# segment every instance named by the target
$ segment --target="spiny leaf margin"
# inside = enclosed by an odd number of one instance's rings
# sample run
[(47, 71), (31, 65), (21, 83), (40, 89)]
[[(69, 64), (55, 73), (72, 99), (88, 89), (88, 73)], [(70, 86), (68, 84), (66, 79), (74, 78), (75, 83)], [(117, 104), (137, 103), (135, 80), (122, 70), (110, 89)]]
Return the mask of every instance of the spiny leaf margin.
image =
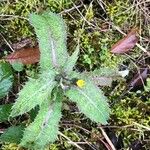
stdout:
[(98, 123), (105, 124), (107, 124), (107, 121), (109, 117), (110, 111), (110, 109), (107, 102), (107, 98), (106, 98), (101, 90), (92, 82), (90, 78), (86, 77), (85, 78), (85, 74), (79, 74), (81, 75), (76, 75), (76, 78), (81, 79), (85, 81), (85, 86), (82, 88), (80, 88), (76, 86), (72, 87), (67, 91), (65, 93), (66, 96), (72, 101), (77, 103), (77, 105), (82, 113), (83, 113), (89, 118), (94, 121)]
[(54, 67), (61, 66), (65, 63), (68, 57), (68, 55), (66, 45), (66, 36), (67, 38), (66, 30), (66, 26), (62, 18), (57, 14), (55, 14), (51, 12), (47, 12), (40, 15), (34, 14), (30, 14), (29, 19), (34, 28), (39, 41), (40, 57), (40, 65), (42, 70), (45, 70), (50, 69)]
[(39, 112), (34, 121), (34, 122), (29, 125), (25, 130), (24, 135), (20, 144), (22, 146), (29, 148), (36, 149), (34, 150), (40, 149), (44, 149), (45, 145), (52, 143), (56, 140), (58, 132), (58, 128), (59, 126), (58, 124), (60, 120), (61, 116), (62, 98), (62, 93), (60, 93), (56, 95), (52, 101), (45, 101), (41, 106)]
[(38, 79), (33, 79), (31, 77), (23, 87), (23, 89), (19, 92), (18, 96), (19, 95), (15, 103), (12, 107), (12, 111), (10, 115), (10, 117), (14, 117), (20, 115), (21, 115), (29, 111), (37, 105), (41, 105), (44, 100), (49, 99), (50, 99), (50, 95), (52, 90), (56, 84), (55, 80), (54, 82), (55, 73), (52, 71), (48, 71), (50, 72), (43, 72)]
[(73, 69), (73, 68), (75, 65), (78, 58), (79, 52), (79, 44), (78, 44), (75, 50), (71, 56), (69, 57), (68, 58), (68, 59), (64, 66), (64, 69), (66, 73), (70, 73)]

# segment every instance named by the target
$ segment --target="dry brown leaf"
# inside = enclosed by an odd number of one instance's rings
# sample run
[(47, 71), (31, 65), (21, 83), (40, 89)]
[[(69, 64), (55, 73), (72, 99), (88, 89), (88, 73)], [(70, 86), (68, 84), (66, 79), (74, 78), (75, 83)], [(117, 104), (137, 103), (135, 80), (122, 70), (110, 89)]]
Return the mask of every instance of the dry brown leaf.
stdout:
[(136, 74), (135, 75), (132, 79), (129, 84), (129, 87), (133, 88), (137, 88), (138, 87), (143, 86), (148, 76), (149, 72), (150, 72), (148, 67), (144, 68), (141, 68), (139, 72)]
[(39, 62), (40, 56), (39, 48), (37, 47), (33, 47), (35, 48), (24, 48), (16, 51), (4, 57), (3, 59), (9, 62), (10, 63), (21, 62), (19, 63), (26, 64), (33, 64), (37, 62)]
[(26, 47), (30, 47), (32, 44), (33, 43), (31, 38), (26, 38), (24, 39), (23, 39), (20, 41), (16, 43), (11, 44), (11, 47), (16, 50), (18, 50)]
[(112, 46), (111, 51), (113, 53), (120, 54), (125, 53), (127, 52), (135, 46), (138, 41), (138, 38), (136, 34), (137, 32), (137, 28), (133, 28), (124, 38), (120, 40), (115, 44)]

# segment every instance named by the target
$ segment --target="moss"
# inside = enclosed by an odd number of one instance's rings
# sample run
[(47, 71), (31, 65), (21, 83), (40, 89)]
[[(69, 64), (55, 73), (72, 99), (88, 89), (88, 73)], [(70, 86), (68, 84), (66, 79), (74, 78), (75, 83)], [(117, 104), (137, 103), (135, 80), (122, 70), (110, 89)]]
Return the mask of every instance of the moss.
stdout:
[(33, 12), (34, 12), (38, 13), (46, 10), (50, 10), (56, 12), (60, 12), (65, 9), (66, 9), (72, 4), (71, 1), (72, 0), (59, 0), (61, 1), (53, 0), (48, 0), (47, 2), (43, 0), (42, 1), (38, 0), (32, 1), (33, 0), (28, 0), (25, 2), (22, 0), (18, 0), (20, 1), (5, 1), (0, 3), (0, 6), (1, 14), (3, 14), (3, 16), (0, 20), (1, 27), (5, 36), (5, 38), (13, 42), (16, 41), (21, 38), (27, 37), (31, 37), (35, 34), (34, 33), (31, 26), (29, 24), (28, 19), (28, 15)]
[(17, 145), (13, 143), (3, 143), (2, 148), (1, 146), (1, 150), (25, 150), (25, 149), (20, 147)]
[[(122, 35), (113, 29), (113, 27), (108, 23), (111, 22), (120, 27), (126, 33), (133, 25), (141, 25), (141, 35), (147, 38), (149, 35), (150, 28), (145, 22), (143, 17), (140, 18), (139, 14), (135, 12), (135, 7), (131, 1), (117, 0), (111, 1), (104, 1), (106, 11), (105, 13), (98, 3), (94, 1), (91, 5), (86, 4), (77, 10), (75, 9), (67, 13), (63, 13), (63, 18), (65, 18), (68, 28), (68, 45), (69, 53), (73, 52), (78, 39), (80, 36), (80, 54), (77, 66), (78, 71), (89, 70), (93, 70), (100, 67), (115, 67), (124, 62), (128, 64), (130, 68), (135, 68), (129, 57), (113, 55), (110, 51), (111, 46), (117, 41), (123, 37)], [(12, 43), (26, 37), (31, 37), (35, 40), (35, 36), (33, 30), (27, 20), (29, 13), (34, 12), (41, 12), (44, 10), (50, 10), (58, 13), (73, 8), (73, 4), (71, 0), (47, 0), (46, 2), (43, 0), (27, 0), (25, 3), (24, 0), (14, 1), (13, 0), (0, 2), (0, 6), (1, 14), (5, 15), (0, 17), (0, 28), (4, 36), (8, 42)], [(112, 105), (112, 115), (109, 124), (111, 126), (115, 126), (119, 127), (133, 125), (133, 122), (137, 122), (142, 125), (149, 126), (150, 119), (149, 115), (150, 103), (150, 99), (148, 96), (149, 86), (148, 86), (139, 94), (135, 92), (131, 92), (125, 95), (123, 98), (119, 99), (120, 96), (124, 91), (127, 85), (124, 81), (117, 81), (117, 86), (114, 85), (112, 88), (105, 88), (106, 95), (108, 96)], [(72, 111), (71, 115), (64, 109), (64, 116), (62, 119), (62, 123), (67, 120), (71, 124), (79, 125), (88, 130), (97, 130), (97, 126), (82, 115), (79, 114), (77, 109), (72, 105), (68, 104)], [(115, 129), (116, 134), (122, 133), (124, 134), (123, 138), (125, 145), (126, 149), (134, 139), (141, 139), (148, 136), (143, 128), (140, 133), (137, 126), (131, 126), (131, 127)], [(92, 141), (92, 137), (76, 127), (71, 125), (71, 130), (67, 130), (70, 126), (64, 126), (61, 130), (66, 136), (75, 141), (82, 141), (82, 137), (88, 141)], [(48, 149), (55, 150), (62, 148), (75, 149), (72, 145), (68, 143), (66, 139), (59, 137), (59, 141), (49, 146)], [(29, 66), (25, 69), (26, 74), (31, 77), (36, 76), (37, 68), (33, 68)], [(141, 50), (134, 48), (134, 51), (130, 53), (130, 57), (135, 60), (141, 56)], [(5, 150), (13, 150), (12, 147), (17, 150), (17, 146), (13, 144), (6, 144), (1, 147)], [(77, 6), (80, 1), (76, 0), (74, 2)], [(146, 47), (145, 40), (143, 45)], [(142, 97), (146, 97), (144, 101)], [(12, 16), (5, 16), (10, 15)]]
[(108, 15), (115, 25), (121, 26), (125, 26), (124, 25), (129, 23), (132, 22), (133, 17), (132, 14), (133, 16), (132, 9), (129, 7), (131, 7), (131, 3), (130, 1), (116, 0), (111, 3), (107, 2), (107, 10), (106, 8)]
[[(116, 129), (116, 131), (123, 134), (125, 147), (126, 149), (130, 144), (130, 143), (136, 139), (142, 140), (143, 139), (147, 137), (147, 133), (145, 132), (146, 130), (135, 125), (134, 126), (134, 122), (145, 126), (149, 126), (150, 119), (149, 114), (150, 105), (145, 104), (150, 101), (149, 100), (148, 96), (147, 98), (148, 92), (142, 92), (143, 96), (138, 94), (138, 91), (137, 93), (133, 92), (128, 93), (124, 96), (121, 98), (119, 98), (124, 88), (121, 88), (121, 86), (118, 86), (119, 89), (116, 89), (116, 92), (112, 93), (114, 94), (110, 96), (111, 101), (112, 99), (112, 104), (116, 99), (120, 100), (118, 101), (112, 105), (112, 109), (111, 124), (112, 124), (120, 129)], [(146, 99), (143, 99), (144, 94)]]

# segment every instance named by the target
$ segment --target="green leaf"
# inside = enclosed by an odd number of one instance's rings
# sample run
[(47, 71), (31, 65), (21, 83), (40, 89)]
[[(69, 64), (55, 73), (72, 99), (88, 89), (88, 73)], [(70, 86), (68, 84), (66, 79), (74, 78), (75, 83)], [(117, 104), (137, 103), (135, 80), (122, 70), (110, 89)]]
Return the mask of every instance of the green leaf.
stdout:
[(11, 66), (7, 63), (0, 63), (0, 98), (2, 98), (7, 95), (9, 91), (12, 86), (13, 82), (13, 76)]
[(80, 76), (76, 76), (76, 78), (81, 79), (85, 81), (85, 85), (81, 88), (80, 88), (76, 86), (71, 87), (70, 90), (66, 91), (66, 96), (74, 102), (76, 102), (78, 106), (82, 113), (83, 113), (92, 120), (98, 123), (105, 124), (107, 124), (107, 121), (109, 117), (110, 110), (107, 102), (107, 98), (106, 98), (101, 90), (93, 84), (90, 78), (86, 77), (84, 76), (86, 75), (78, 75)]
[(41, 105), (44, 100), (50, 99), (52, 89), (53, 89), (56, 84), (56, 82), (54, 80), (55, 73), (52, 71), (48, 71), (50, 72), (44, 72), (43, 75), (42, 73), (38, 79), (29, 79), (29, 81), (24, 85), (22, 90), (19, 92), (19, 96), (16, 101), (12, 108), (12, 112), (11, 112), (10, 116), (13, 117), (24, 114), (25, 113), (29, 111), (37, 105)]
[(118, 70), (113, 68), (114, 69), (110, 68), (99, 68), (101, 69), (97, 69), (92, 72), (85, 72), (84, 74), (90, 78), (91, 78), (94, 83), (99, 86), (111, 86), (114, 79), (115, 80), (120, 79), (121, 77)]
[(23, 64), (19, 62), (15, 62), (11, 64), (14, 70), (19, 72), (23, 70)]
[(61, 116), (62, 97), (61, 93), (58, 92), (53, 98), (53, 100), (51, 101), (46, 100), (41, 106), (38, 114), (35, 119), (33, 123), (32, 123), (26, 128), (20, 145), (25, 147), (30, 148), (37, 150), (40, 149), (44, 149), (45, 145), (46, 145), (55, 141), (57, 137), (58, 131), (58, 124), (60, 120)]
[(23, 131), (25, 127), (26, 126), (21, 125), (19, 126), (12, 126), (7, 129), (0, 137), (0, 141), (3, 142), (17, 143), (17, 145), (20, 141), (23, 135)]
[(66, 61), (68, 57), (68, 55), (66, 45), (66, 36), (67, 38), (66, 30), (66, 26), (63, 20), (60, 16), (55, 14), (51, 12), (46, 12), (48, 13), (44, 13), (41, 15), (31, 14), (30, 17), (30, 21), (32, 25), (33, 25), (37, 36), (39, 40), (40, 56), (40, 65), (42, 70), (45, 70), (50, 69), (54, 67), (63, 66)]
[(8, 120), (9, 114), (10, 116), (12, 104), (3, 104), (5, 105), (0, 105), (0, 122), (2, 122)]
[(97, 69), (92, 72), (89, 73), (94, 76), (95, 74), (95, 76), (99, 76), (112, 77), (116, 77), (120, 76), (120, 75), (117, 69), (113, 68), (99, 68), (101, 69)]
[(76, 49), (73, 54), (69, 57), (65, 65), (64, 64), (64, 69), (66, 73), (70, 73), (73, 69), (73, 68), (75, 65), (78, 58), (79, 50), (79, 45), (77, 45)]

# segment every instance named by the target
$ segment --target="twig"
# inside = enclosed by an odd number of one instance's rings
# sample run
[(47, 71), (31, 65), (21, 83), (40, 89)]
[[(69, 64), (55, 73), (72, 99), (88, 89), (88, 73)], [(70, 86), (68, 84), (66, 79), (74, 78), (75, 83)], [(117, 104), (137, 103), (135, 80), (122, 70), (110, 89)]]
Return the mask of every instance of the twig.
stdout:
[(96, 28), (96, 26), (87, 20), (82, 14), (73, 1), (72, 2), (74, 7), (78, 12), (84, 21), (89, 25), (91, 25), (91, 26)]
[(84, 131), (88, 134), (92, 133), (88, 130), (78, 125), (74, 124), (65, 123), (61, 123), (61, 125), (68, 126), (73, 126), (80, 129)]
[(133, 124), (140, 127), (150, 131), (150, 128), (140, 124), (135, 122), (133, 122)]
[(150, 54), (145, 48), (140, 45), (141, 44), (136, 43), (136, 46), (142, 50), (144, 52), (148, 54), (149, 57), (150, 55)]
[[(76, 9), (77, 8), (73, 7), (69, 9), (67, 9), (65, 10), (60, 12), (59, 14), (67, 13)], [(83, 6), (83, 4), (82, 4), (75, 7), (79, 8)]]
[(102, 127), (99, 127), (102, 132), (103, 135), (106, 140), (110, 146), (112, 150), (116, 150), (116, 149), (111, 141), (104, 130), (103, 129)]
[[(23, 19), (28, 21), (29, 19), (25, 17), (16, 15), (13, 15), (1, 14), (0, 17), (7, 17), (18, 18)], [(3, 20), (3, 19), (2, 18), (2, 20)], [(5, 18), (5, 20), (6, 20), (6, 19)]]
[(97, 0), (97, 2), (104, 11), (106, 14), (106, 11), (103, 5), (107, 6), (106, 5), (103, 1), (104, 0)]
[(78, 144), (74, 142), (69, 138), (59, 131), (58, 134), (60, 135), (69, 141), (69, 143), (77, 147), (78, 149), (83, 150), (85, 150), (81, 148)]
[[(106, 128), (114, 128), (119, 129), (117, 128), (121, 129), (119, 128), (124, 129), (133, 127), (133, 123), (132, 125), (128, 125), (120, 126), (114, 126), (116, 125), (112, 126), (111, 125), (109, 126), (110, 125), (103, 126), (104, 130)], [(101, 128), (101, 126), (98, 126), (98, 128)]]
[(5, 38), (0, 32), (0, 34), (1, 36), (9, 47), (14, 53), (14, 50)]
[(99, 138), (99, 139), (107, 149), (107, 150), (111, 150), (111, 148), (109, 144), (103, 141), (103, 139)]

